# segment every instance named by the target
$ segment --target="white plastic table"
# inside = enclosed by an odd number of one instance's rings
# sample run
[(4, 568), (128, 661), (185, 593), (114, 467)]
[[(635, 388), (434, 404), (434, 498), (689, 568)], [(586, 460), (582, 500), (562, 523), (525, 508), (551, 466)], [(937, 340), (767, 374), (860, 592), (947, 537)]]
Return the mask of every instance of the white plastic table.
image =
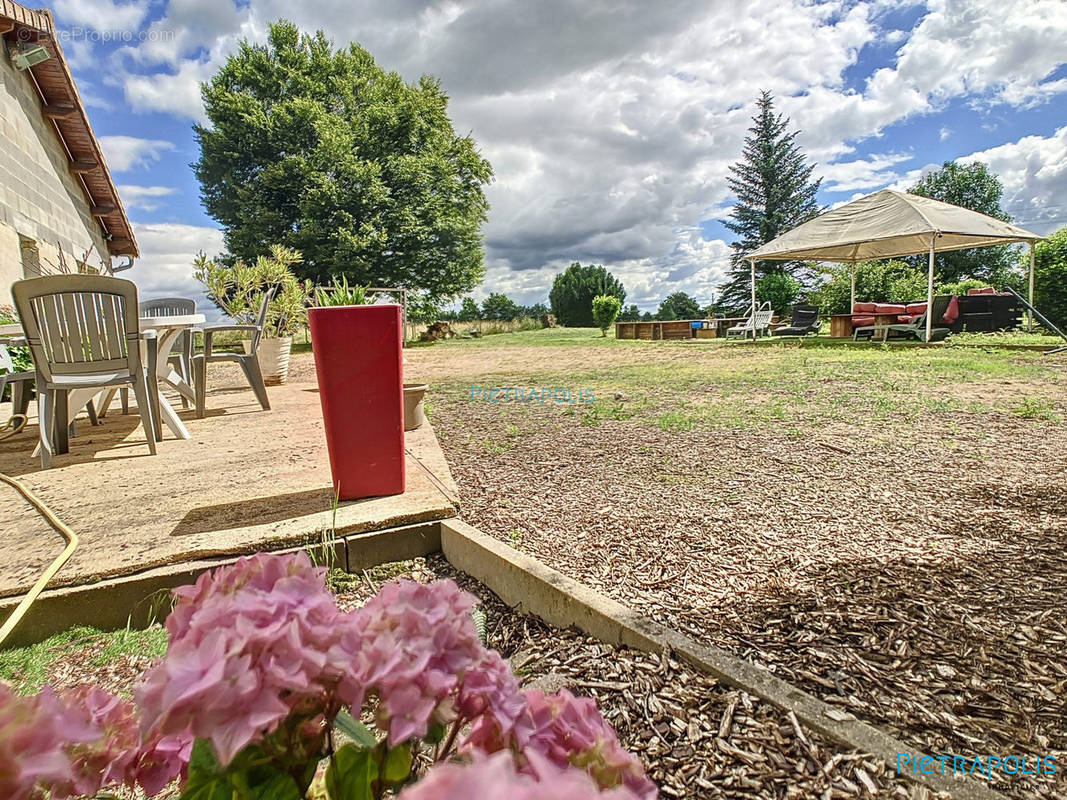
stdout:
[[(169, 363), (172, 346), (183, 332), (205, 323), (206, 319), (203, 314), (140, 317), (140, 331), (155, 331), (157, 341), (156, 362), (157, 383), (167, 383), (186, 398), (195, 402), (194, 390)], [(166, 425), (177, 438), (188, 439), (192, 436), (164, 394), (158, 391), (153, 416), (155, 421), (157, 441), (162, 439), (162, 422)], [(115, 389), (108, 389), (104, 396), (100, 407), (106, 410), (114, 395)], [(147, 359), (147, 346), (142, 340), (141, 347), (142, 359)], [(79, 409), (84, 403), (76, 405), (73, 399), (69, 404), (71, 409)]]
[[(182, 333), (206, 322), (206, 317), (202, 314), (189, 314), (139, 318), (141, 331), (154, 330), (157, 338), (156, 363), (157, 381), (167, 383), (189, 400), (195, 403), (195, 394), (193, 389), (169, 363), (169, 358), (173, 345)], [(157, 439), (161, 439), (161, 422), (165, 422), (176, 437), (183, 439), (191, 438), (187, 429), (161, 390), (158, 394), (158, 412), (155, 416), (157, 431)], [(147, 348), (142, 342), (142, 357), (147, 358)]]

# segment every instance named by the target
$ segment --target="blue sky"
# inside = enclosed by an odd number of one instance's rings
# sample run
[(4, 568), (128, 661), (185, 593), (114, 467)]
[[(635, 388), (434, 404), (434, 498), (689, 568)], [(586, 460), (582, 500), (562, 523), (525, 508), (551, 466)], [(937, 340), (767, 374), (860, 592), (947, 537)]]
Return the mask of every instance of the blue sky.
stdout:
[(1067, 224), (1067, 5), (1061, 0), (949, 0), (810, 3), (799, 0), (679, 0), (659, 4), (577, 0), (446, 0), (434, 3), (417, 0), (306, 0), (297, 6), (277, 0), (132, 0), (54, 0), (52, 6), (67, 55), (137, 234), (143, 256), (129, 274), (147, 294), (199, 294), (189, 266), (196, 251), (222, 248), (217, 226), (203, 212), (189, 164), (198, 157), (191, 127), (202, 115), (197, 90), (242, 39), (263, 40), (268, 22), (286, 15), (307, 30), (323, 28), (339, 45), (358, 40), (384, 65), (411, 80), (426, 72), (442, 78), (457, 129), (471, 132), (495, 168), (486, 233), (488, 277), (475, 296), (503, 290), (525, 304), (544, 300), (553, 274), (572, 260), (604, 263), (623, 280), (631, 300), (648, 309), (670, 292), (684, 290), (707, 303), (727, 266), (730, 236), (720, 222), (731, 203), (724, 176), (739, 152), (757, 92), (768, 88), (801, 133), (800, 142), (824, 180), (821, 201), (830, 205), (888, 186), (904, 189), (945, 159), (981, 160), (1001, 176), (1006, 206), (1019, 223), (1042, 234)]

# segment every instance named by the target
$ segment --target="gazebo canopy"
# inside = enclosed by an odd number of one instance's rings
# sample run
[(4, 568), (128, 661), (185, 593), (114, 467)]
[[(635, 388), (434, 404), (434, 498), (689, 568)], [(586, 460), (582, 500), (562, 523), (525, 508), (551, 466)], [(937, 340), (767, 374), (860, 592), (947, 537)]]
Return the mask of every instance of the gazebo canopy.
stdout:
[[(862, 260), (881, 259), (926, 253), (929, 257), (927, 307), (933, 309), (935, 251), (940, 252), (1022, 242), (1030, 243), (1029, 303), (1032, 308), (1034, 288), (1034, 244), (1043, 237), (998, 219), (952, 204), (920, 196), (886, 189), (854, 200), (802, 224), (745, 255), (751, 266), (751, 294), (753, 315), (757, 307), (755, 263), (760, 260), (811, 260), (852, 263), (851, 304), (855, 306), (855, 263)], [(926, 341), (929, 341), (934, 320), (926, 314)]]
[(1039, 240), (1043, 237), (998, 219), (959, 206), (920, 196), (886, 189), (851, 201), (793, 229), (745, 256), (745, 260), (805, 260), (851, 262), (930, 253), (932, 240), (937, 252)]

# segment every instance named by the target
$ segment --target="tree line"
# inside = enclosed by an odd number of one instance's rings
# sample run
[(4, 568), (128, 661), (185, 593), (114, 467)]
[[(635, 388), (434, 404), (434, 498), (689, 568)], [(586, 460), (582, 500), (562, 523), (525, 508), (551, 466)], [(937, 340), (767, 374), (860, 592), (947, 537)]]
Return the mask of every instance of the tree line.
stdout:
[[(772, 93), (761, 92), (739, 159), (725, 179), (736, 200), (724, 225), (733, 234), (731, 266), (713, 298), (703, 298), (704, 305), (682, 290), (663, 298), (655, 311), (625, 304), (624, 286), (604, 266), (575, 263), (555, 277), (547, 301), (524, 306), (497, 291), (478, 304), (468, 295), (485, 279), (483, 226), (489, 210), (484, 190), (494, 173), (472, 137), (454, 131), (440, 82), (426, 75), (411, 83), (377, 65), (369, 52), (354, 43), (337, 49), (322, 31), (309, 35), (284, 19), (271, 25), (266, 43), (243, 42), (202, 88), (207, 123), (193, 128), (201, 153), (193, 166), (207, 213), (223, 228), (225, 251), (216, 260), (234, 266), (282, 246), (302, 253), (296, 277), (322, 285), (344, 278), (348, 283), (407, 289), (410, 318), (505, 319), (553, 313), (563, 325), (594, 326), (593, 299), (604, 295), (619, 299), (621, 319), (677, 319), (743, 312), (750, 302), (749, 270), (745, 254), (825, 210), (816, 199), (822, 183), (796, 141), (799, 134), (775, 108)], [(782, 314), (801, 297), (829, 312), (841, 311), (846, 269), (805, 262), (758, 261), (758, 294)], [(948, 162), (910, 187), (910, 191), (1011, 221), (1002, 205), (1003, 185), (985, 165)], [(947, 288), (969, 281), (1022, 287), (1024, 271), (1012, 247), (942, 253), (937, 263), (939, 281)], [(922, 257), (859, 267), (857, 295), (868, 301), (918, 299)], [(1038, 305), (1057, 321), (1067, 322), (1067, 270), (1060, 231), (1040, 246), (1036, 291)], [(459, 310), (440, 313), (463, 297)]]

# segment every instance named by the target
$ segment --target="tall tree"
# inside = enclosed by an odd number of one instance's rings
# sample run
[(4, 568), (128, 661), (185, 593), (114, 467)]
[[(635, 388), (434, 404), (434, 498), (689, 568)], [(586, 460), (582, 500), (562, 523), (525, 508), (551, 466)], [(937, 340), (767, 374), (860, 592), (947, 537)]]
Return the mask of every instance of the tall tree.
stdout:
[(561, 325), (572, 327), (594, 327), (592, 308), (593, 298), (599, 295), (612, 295), (618, 297), (621, 303), (625, 300), (626, 293), (621, 283), (602, 266), (596, 265), (583, 266), (578, 262), (574, 262), (567, 270), (556, 275), (549, 295), (551, 310)]
[[(821, 209), (815, 199), (822, 180), (810, 181), (814, 165), (808, 165), (806, 158), (795, 141), (799, 131), (788, 131), (789, 119), (774, 113), (772, 93), (763, 91), (756, 104), (757, 111), (744, 143), (741, 160), (730, 167), (731, 174), (727, 182), (737, 201), (725, 226), (739, 237), (731, 246), (734, 253), (728, 280), (720, 289), (719, 305), (727, 309), (748, 306), (750, 293), (750, 269), (744, 255), (794, 227), (818, 215)], [(756, 264), (757, 279), (771, 273), (797, 274), (803, 268), (799, 262), (763, 262)]]
[(522, 308), (504, 293), (491, 293), (483, 302), (481, 307), (482, 319), (491, 320), (509, 321), (521, 316)]
[(655, 317), (660, 320), (697, 319), (703, 316), (697, 301), (683, 291), (679, 291), (672, 294), (663, 300)]
[[(955, 162), (944, 162), (942, 167), (926, 175), (914, 186), (909, 189), (910, 193), (954, 204), (1009, 222), (1013, 220), (1001, 207), (1003, 187), (998, 176), (981, 163), (960, 164)], [(1015, 263), (1010, 245), (956, 251), (938, 254), (935, 261), (938, 274), (944, 282), (955, 282), (968, 278), (986, 279), (1000, 288), (1009, 280)], [(910, 260), (917, 265), (926, 265), (926, 257), (918, 256)]]
[(229, 258), (251, 261), (277, 243), (301, 251), (300, 276), (322, 284), (344, 275), (351, 283), (412, 289), (411, 304), (429, 307), (452, 300), (478, 285), (484, 275), (482, 225), (489, 209), (483, 190), (493, 173), (471, 137), (456, 135), (447, 112), (448, 99), (437, 81), (425, 75), (412, 85), (378, 66), (367, 51), (355, 44), (337, 51), (322, 32), (306, 35), (288, 21), (272, 23), (266, 44), (244, 43), (201, 89), (209, 125), (194, 126), (201, 153), (194, 167), (206, 211), (222, 225)]
[(478, 320), (481, 312), (477, 303), (472, 297), (465, 297), (462, 301), (460, 309), (457, 314), (457, 320), (463, 322), (469, 322)]

